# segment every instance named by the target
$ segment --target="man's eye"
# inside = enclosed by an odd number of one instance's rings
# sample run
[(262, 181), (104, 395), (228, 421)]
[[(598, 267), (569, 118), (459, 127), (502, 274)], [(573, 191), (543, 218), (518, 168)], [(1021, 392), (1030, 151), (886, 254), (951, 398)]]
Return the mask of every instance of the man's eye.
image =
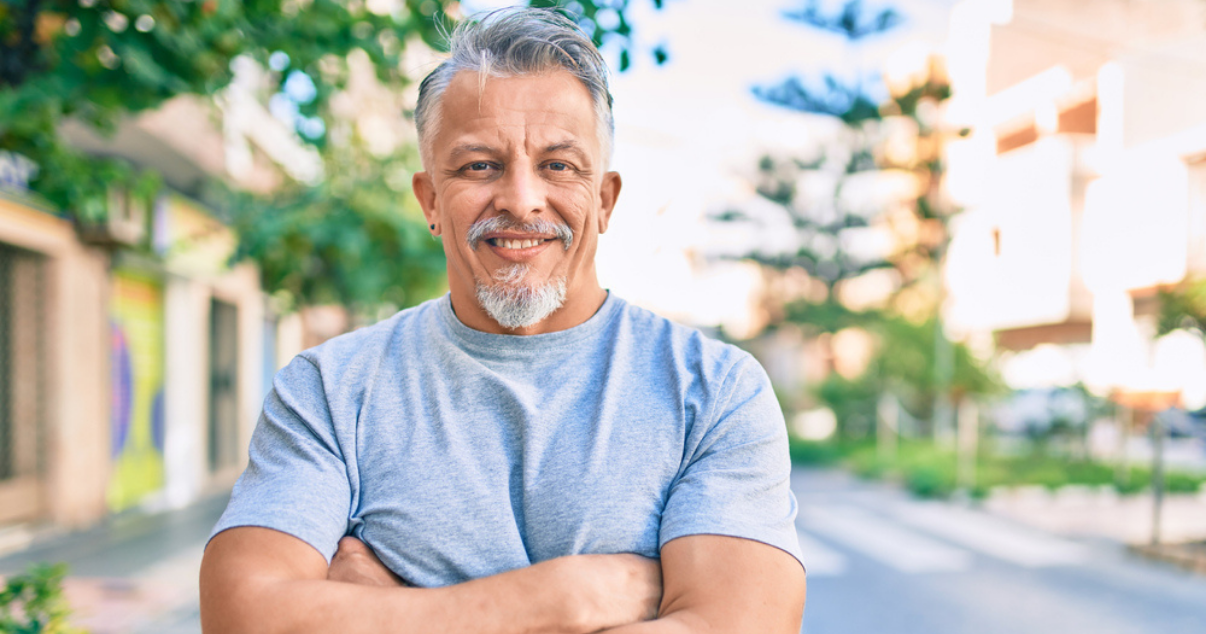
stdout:
[(483, 171), (487, 170), (491, 168), (490, 164), (486, 162), (476, 162), (468, 164), (464, 169), (468, 171)]
[(563, 162), (554, 161), (547, 164), (548, 169), (555, 171), (566, 171), (571, 169), (569, 165)]

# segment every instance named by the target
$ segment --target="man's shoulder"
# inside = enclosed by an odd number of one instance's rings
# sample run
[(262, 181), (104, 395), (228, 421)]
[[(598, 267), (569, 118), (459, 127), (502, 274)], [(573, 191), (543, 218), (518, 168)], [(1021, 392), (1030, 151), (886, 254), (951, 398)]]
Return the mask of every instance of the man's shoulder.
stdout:
[(757, 364), (752, 355), (735, 345), (718, 339), (697, 328), (686, 325), (660, 315), (650, 310), (625, 302), (623, 306), (625, 327), (619, 336), (627, 336), (634, 340), (636, 350), (665, 359), (671, 359), (680, 367), (702, 375), (706, 379), (721, 380), (736, 367), (748, 363)]

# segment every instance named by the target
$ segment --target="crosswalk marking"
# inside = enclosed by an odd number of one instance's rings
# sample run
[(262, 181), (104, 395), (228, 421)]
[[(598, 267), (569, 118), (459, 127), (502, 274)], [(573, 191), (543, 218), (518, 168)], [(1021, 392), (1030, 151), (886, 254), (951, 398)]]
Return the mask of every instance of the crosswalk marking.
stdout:
[(835, 576), (843, 574), (846, 569), (846, 557), (838, 552), (828, 547), (804, 532), (797, 530), (799, 541), (805, 567), (809, 577), (826, 576)]
[(1088, 552), (1084, 546), (1062, 539), (1027, 530), (969, 510), (937, 503), (913, 503), (899, 504), (894, 511), (895, 518), (911, 526), (922, 529), (972, 549), (1022, 566), (1031, 567), (1077, 564), (1087, 560)]
[(903, 572), (914, 573), (964, 570), (970, 567), (972, 557), (967, 551), (943, 544), (887, 522), (882, 518), (853, 506), (833, 505), (809, 505), (801, 508), (800, 523), (803, 528), (826, 536)]

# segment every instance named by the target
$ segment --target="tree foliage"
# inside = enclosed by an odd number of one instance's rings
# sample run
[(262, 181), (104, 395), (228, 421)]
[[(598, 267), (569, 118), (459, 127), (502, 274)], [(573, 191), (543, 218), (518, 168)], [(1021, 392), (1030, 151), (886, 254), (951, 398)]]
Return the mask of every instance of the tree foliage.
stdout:
[[(826, 73), (818, 85), (795, 75), (775, 85), (753, 87), (753, 94), (762, 101), (804, 115), (830, 118), (840, 123), (841, 147), (820, 151), (806, 158), (765, 156), (758, 163), (754, 186), (757, 194), (783, 211), (795, 232), (795, 249), (787, 252), (752, 251), (744, 257), (774, 270), (801, 269), (827, 287), (823, 300), (797, 300), (783, 312), (786, 319), (831, 332), (866, 320), (840, 304), (837, 294), (843, 283), (878, 269), (895, 269), (906, 284), (915, 281), (922, 273), (913, 269), (905, 251), (921, 245), (911, 245), (894, 253), (870, 257), (851, 248), (852, 240), (886, 210), (857, 208), (848, 202), (845, 189), (856, 186), (860, 176), (901, 166), (887, 165), (879, 149), (881, 125), (887, 112), (916, 118), (918, 109), (910, 102), (907, 108), (878, 102), (860, 79), (844, 80)], [(891, 30), (904, 19), (890, 7), (870, 13), (861, 0), (848, 0), (834, 13), (825, 13), (816, 0), (811, 0), (802, 7), (785, 13), (786, 18), (839, 35), (851, 44)], [(801, 196), (800, 187), (810, 182), (831, 183), (832, 193), (823, 199)], [(752, 221), (751, 217), (740, 210), (731, 210), (718, 217), (727, 221)]]
[(264, 287), (283, 294), (286, 301), (313, 304), (338, 304), (365, 311), (377, 306), (404, 307), (418, 303), (439, 291), (444, 277), (444, 256), (439, 242), (428, 234), (417, 203), (398, 179), (408, 174), (414, 158), (399, 155), (391, 160), (371, 159), (364, 151), (347, 151), (331, 155), (327, 178), (313, 186), (288, 186), (268, 200), (244, 193), (226, 190), (223, 207), (230, 210), (233, 227), (240, 237), (236, 259), (250, 257), (259, 264)]
[(936, 319), (918, 322), (887, 313), (855, 313), (852, 320), (844, 322), (869, 331), (877, 340), (876, 350), (864, 374), (850, 378), (831, 372), (813, 391), (815, 397), (835, 412), (839, 421), (839, 434), (845, 438), (866, 437), (874, 430), (880, 396), (885, 392), (893, 394), (908, 415), (924, 426), (933, 417), (938, 395), (949, 393), (955, 402), (966, 395), (993, 395), (1003, 390), (1003, 383), (965, 346), (956, 343), (952, 346), (950, 380), (944, 381), (937, 365), (943, 362), (935, 352), (939, 329)]
[[(937, 111), (950, 94), (950, 86), (940, 65), (932, 64), (923, 76), (913, 78), (907, 87), (894, 86), (886, 103), (876, 99), (860, 77), (847, 81), (826, 73), (819, 83), (793, 76), (778, 84), (754, 87), (753, 94), (761, 100), (803, 115), (828, 118), (840, 123), (840, 146), (819, 150), (804, 158), (764, 156), (758, 164), (754, 183), (757, 194), (783, 211), (794, 231), (796, 248), (786, 252), (751, 251), (745, 257), (773, 270), (801, 269), (824, 284), (828, 291), (814, 310), (804, 307), (809, 301), (797, 300), (783, 314), (788, 320), (814, 324), (829, 332), (864, 320), (842, 306), (837, 295), (843, 284), (877, 269), (894, 270), (899, 291), (921, 283), (933, 284), (949, 238), (946, 223), (955, 212), (942, 199), (939, 186), (945, 168), (940, 154), (944, 136), (951, 132), (940, 127)], [(827, 14), (816, 0), (809, 0), (803, 7), (784, 13), (789, 19), (836, 34), (852, 44), (891, 30), (905, 19), (892, 8), (869, 11), (861, 0), (847, 0), (835, 11)], [(891, 172), (909, 176), (916, 185), (916, 197), (869, 208), (852, 204), (846, 190), (864, 186), (867, 176)], [(876, 256), (850, 248), (859, 235), (871, 228), (893, 232), (893, 249)], [(904, 158), (883, 149), (891, 128), (912, 130), (911, 151)], [(831, 183), (832, 194), (823, 198), (801, 196), (801, 188), (810, 182)], [(741, 210), (729, 210), (717, 217), (726, 221), (752, 221), (752, 217)], [(888, 211), (903, 212), (907, 232), (885, 218)]]
[[(824, 87), (820, 90), (809, 88), (799, 77), (790, 77), (777, 86), (758, 86), (753, 89), (755, 95), (764, 101), (800, 112), (836, 117), (848, 126), (858, 126), (861, 122), (880, 119), (878, 103), (867, 94), (860, 82), (846, 82), (832, 75), (825, 75), (823, 79)], [(903, 16), (888, 6), (870, 15), (861, 0), (847, 0), (836, 13), (828, 14), (823, 11), (819, 0), (810, 0), (801, 7), (783, 12), (786, 18), (811, 27), (836, 34), (851, 43), (888, 32), (903, 22)]]
[(63, 593), (62, 582), (66, 574), (66, 566), (59, 565), (35, 565), (25, 572), (11, 576), (0, 587), (0, 632), (15, 634), (72, 634), (79, 631), (68, 624), (69, 609)]
[[(347, 84), (347, 54), (356, 49), (367, 54), (382, 81), (397, 83), (407, 81), (399, 66), (405, 43), (417, 37), (438, 44), (437, 26), (448, 19), (442, 3), (408, 0), (397, 15), (377, 15), (358, 3), (323, 0), (300, 2), (285, 0), (198, 0), (191, 2), (151, 0), (8, 0), (0, 8), (0, 147), (29, 156), (42, 167), (31, 186), (68, 214), (89, 222), (103, 221), (108, 187), (146, 187), (155, 177), (140, 174), (140, 168), (116, 159), (86, 156), (69, 146), (58, 132), (64, 120), (73, 119), (111, 133), (124, 117), (161, 106), (167, 100), (182, 94), (213, 95), (231, 83), (233, 58), (246, 56), (268, 67), (271, 55), (288, 60), (287, 67), (269, 77), (278, 92), (294, 71), (306, 74), (315, 84), (315, 98), (300, 106), (305, 116), (326, 112), (329, 98)], [(322, 145), (322, 135), (305, 135), (308, 140)]]
[[(778, 317), (820, 335), (855, 327), (871, 334), (878, 345), (863, 376), (846, 378), (832, 371), (812, 395), (836, 412), (843, 432), (873, 429), (879, 395), (891, 391), (914, 417), (928, 419), (945, 399), (957, 400), (964, 394), (986, 394), (998, 389), (995, 378), (967, 347), (946, 341), (937, 317), (941, 298), (939, 270), (948, 239), (947, 221), (955, 211), (943, 202), (939, 187), (944, 169), (940, 152), (946, 131), (939, 124), (938, 109), (951, 92), (942, 67), (932, 64), (924, 75), (912, 78), (908, 86), (892, 86), (887, 101), (877, 98), (862, 75), (846, 80), (829, 73), (814, 81), (794, 75), (778, 83), (752, 88), (757, 99), (805, 116), (825, 118), (837, 123), (837, 144), (795, 156), (764, 156), (758, 163), (753, 184), (757, 194), (784, 214), (795, 236), (792, 249), (771, 252), (755, 249), (743, 257), (773, 271), (801, 270), (824, 287), (824, 293), (810, 292), (803, 298), (783, 297)], [(871, 11), (861, 0), (848, 0), (829, 13), (815, 0), (809, 0), (801, 8), (784, 13), (788, 19), (837, 35), (852, 46), (891, 30), (905, 19), (892, 8)], [(896, 289), (886, 302), (874, 308), (848, 306), (843, 300), (844, 286), (875, 271), (889, 271)], [(867, 205), (846, 194), (887, 173), (909, 176), (917, 194), (883, 204)], [(892, 247), (875, 255), (853, 245), (870, 230), (890, 232)], [(885, 144), (891, 131), (908, 130), (910, 152), (888, 152)], [(718, 215), (720, 221), (755, 222), (755, 216), (735, 208)], [(817, 195), (818, 186), (828, 187), (824, 196)]]
[(853, 42), (888, 31), (902, 23), (904, 17), (891, 7), (885, 7), (869, 16), (866, 7), (860, 2), (846, 2), (836, 14), (827, 14), (822, 11), (820, 0), (809, 0), (800, 8), (783, 13), (789, 19), (803, 23), (819, 29), (839, 34), (847, 40)]
[[(382, 175), (418, 166), (413, 152), (381, 157), (365, 152), (356, 139), (334, 139), (332, 100), (348, 87), (352, 52), (369, 60), (380, 83), (397, 90), (414, 79), (406, 74), (406, 50), (418, 41), (439, 50), (460, 9), (456, 0), (399, 0), (393, 3), (333, 0), (0, 0), (0, 148), (31, 158), (40, 168), (29, 185), (82, 227), (106, 221), (110, 191), (118, 189), (149, 202), (164, 183), (153, 165), (135, 165), (118, 157), (89, 155), (68, 144), (60, 134), (64, 122), (75, 121), (107, 135), (133, 115), (157, 108), (176, 96), (217, 97), (232, 82), (235, 59), (250, 59), (269, 72), (261, 99), (300, 92), (307, 94), (291, 100), (297, 135), (322, 153), (329, 180), (317, 183), (288, 183), (269, 196), (231, 195), (222, 197), (244, 240), (238, 252), (262, 265), (266, 290), (288, 292), (300, 303), (336, 301), (410, 303), (438, 272), (431, 259), (440, 257), (430, 240), (420, 238), (420, 222), (414, 214), (398, 213), (408, 196), (405, 186), (386, 186)], [(530, 0), (533, 6), (561, 6), (599, 43), (615, 43), (626, 68), (634, 45), (626, 0), (603, 0), (570, 3)], [(666, 52), (654, 50), (654, 60), (665, 61)], [(401, 296), (401, 280), (411, 289)]]
[(1174, 288), (1160, 290), (1158, 295), (1160, 302), (1160, 311), (1158, 321), (1158, 335), (1164, 335), (1178, 329), (1194, 329), (1201, 333), (1206, 333), (1206, 278), (1188, 280)]

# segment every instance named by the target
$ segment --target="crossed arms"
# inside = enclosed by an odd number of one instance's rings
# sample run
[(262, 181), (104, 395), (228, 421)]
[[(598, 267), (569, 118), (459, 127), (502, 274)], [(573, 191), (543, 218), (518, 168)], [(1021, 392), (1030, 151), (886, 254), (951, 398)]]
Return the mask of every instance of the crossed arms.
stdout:
[(320, 553), (298, 538), (267, 528), (241, 527), (220, 532), (208, 545), (201, 568), (201, 617), (205, 634), (238, 634), (422, 632), (500, 634), (536, 633), (571, 634), (606, 631), (617, 634), (738, 633), (796, 634), (800, 627), (805, 596), (805, 572), (790, 554), (760, 542), (716, 535), (690, 535), (670, 541), (662, 548), (660, 564), (634, 555), (582, 555), (557, 558), (520, 569), (443, 588), (404, 587), (361, 545), (344, 541), (330, 567)]

